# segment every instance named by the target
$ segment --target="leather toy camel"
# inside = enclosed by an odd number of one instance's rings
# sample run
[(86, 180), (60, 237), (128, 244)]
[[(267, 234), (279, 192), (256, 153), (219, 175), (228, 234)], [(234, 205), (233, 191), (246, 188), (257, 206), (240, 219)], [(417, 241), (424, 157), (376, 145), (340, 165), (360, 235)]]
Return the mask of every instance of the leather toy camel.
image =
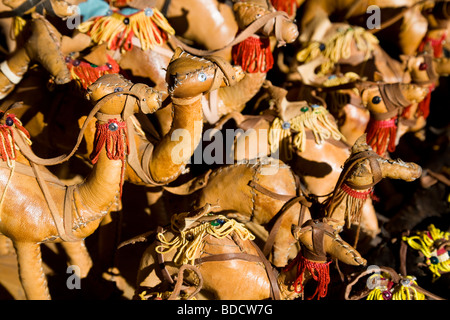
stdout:
[[(212, 125), (223, 116), (234, 111), (242, 111), (248, 101), (252, 99), (260, 89), (269, 71), (273, 66), (272, 46), (269, 38), (274, 36), (279, 46), (294, 42), (298, 35), (298, 28), (283, 12), (277, 12), (265, 1), (253, 0), (251, 1), (236, 1), (232, 7), (239, 30), (235, 38), (221, 49), (205, 51), (183, 45), (183, 49), (191, 54), (200, 56), (209, 55), (215, 55), (232, 46), (232, 54), (233, 64), (241, 67), (245, 74), (244, 78), (234, 86), (222, 88), (206, 94), (202, 103), (203, 107), (204, 119)], [(163, 133), (167, 132), (167, 113), (162, 110), (158, 113)]]
[[(293, 265), (279, 272), (267, 261), (253, 240), (254, 236), (240, 223), (220, 215), (209, 214), (212, 205), (207, 204), (201, 209), (173, 216), (171, 226), (158, 229), (157, 238), (144, 252), (139, 269), (135, 294), (136, 299), (155, 298), (160, 293), (165, 294), (171, 299), (179, 298), (181, 285), (187, 286), (186, 294), (190, 299), (198, 292), (207, 299), (232, 300), (293, 299), (302, 295), (302, 285), (312, 279), (311, 273), (320, 272), (313, 268), (297, 269), (297, 264), (307, 261), (302, 255), (293, 261)], [(316, 223), (312, 226), (308, 223), (301, 229), (295, 229), (294, 236), (298, 239), (313, 229), (320, 234), (316, 236), (317, 244), (323, 243), (320, 250), (321, 262), (315, 262), (315, 266), (328, 266), (327, 255), (351, 265), (365, 265), (365, 260), (336, 234)], [(329, 275), (321, 272), (319, 283), (321, 287), (318, 298), (326, 296), (328, 283), (323, 283), (322, 277)], [(188, 275), (183, 277), (183, 271), (188, 271)]]
[[(23, 137), (27, 137), (27, 132), (11, 113), (4, 116), (3, 133), (7, 141), (12, 141), (6, 147), (7, 153), (2, 154), (2, 173), (4, 180), (1, 214), (0, 231), (12, 240), (17, 253), (20, 277), (27, 299), (49, 299), (50, 297), (42, 267), (40, 244), (49, 241), (63, 242), (66, 247), (74, 246), (68, 242), (79, 243), (96, 230), (101, 220), (120, 200), (128, 145), (124, 118), (142, 109), (150, 114), (160, 108), (160, 94), (152, 90), (147, 91), (144, 101), (139, 100), (132, 103), (126, 103), (128, 92), (116, 88), (124, 88), (117, 84), (108, 82), (104, 83), (100, 79), (88, 89), (90, 99), (97, 104), (88, 118), (97, 117), (97, 129), (91, 158), (94, 165), (90, 174), (83, 182), (75, 185), (67, 186), (60, 182), (58, 178), (47, 171), (39, 163), (49, 163), (49, 159), (42, 160), (34, 155)], [(14, 153), (15, 142), (19, 145), (20, 152)], [(63, 158), (54, 163), (64, 161), (67, 157)], [(88, 270), (82, 270), (85, 275)]]

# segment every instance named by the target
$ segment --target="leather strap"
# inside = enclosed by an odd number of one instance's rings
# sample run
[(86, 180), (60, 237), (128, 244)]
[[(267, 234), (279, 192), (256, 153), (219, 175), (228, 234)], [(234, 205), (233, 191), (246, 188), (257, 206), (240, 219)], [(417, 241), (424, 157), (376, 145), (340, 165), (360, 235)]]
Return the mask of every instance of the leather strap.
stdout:
[(30, 10), (35, 7), (40, 6), (45, 3), (51, 1), (47, 0), (26, 0), (26, 1), (16, 8), (13, 9), (9, 11), (4, 11), (0, 12), (0, 19), (3, 18), (8, 18), (12, 17), (21, 16), (20, 17), (24, 15)]
[(280, 300), (281, 297), (277, 281), (277, 276), (275, 275), (273, 267), (270, 263), (265, 257), (263, 253), (257, 245), (253, 241), (249, 240), (252, 245), (258, 253), (258, 256), (252, 255), (245, 253), (236, 253), (220, 254), (203, 257), (199, 258), (195, 260), (195, 265), (207, 262), (213, 262), (235, 260), (242, 260), (252, 262), (262, 262), (265, 268), (269, 281), (271, 285), (271, 297), (275, 300)]
[[(35, 176), (43, 194), (48, 206), (52, 216), (58, 233), (61, 239), (67, 242), (78, 241), (82, 240), (72, 235), (72, 226), (66, 231), (66, 224), (71, 223), (71, 221), (65, 221), (66, 215), (64, 211), (62, 219), (60, 219), (59, 212), (49, 190), (46, 182), (42, 175), (40, 170), (37, 164), (31, 162), (30, 164), (34, 172)], [(67, 211), (71, 211), (72, 207)], [(66, 205), (64, 209), (67, 209)], [(67, 196), (67, 190), (66, 193)]]
[(308, 206), (302, 202), (307, 200), (302, 196), (298, 196), (300, 197), (295, 197), (283, 205), (283, 206), (274, 218), (275, 218), (275, 222), (270, 230), (269, 235), (267, 239), (263, 248), (263, 252), (266, 257), (270, 254), (274, 244), (276, 235), (279, 230), (281, 225), (282, 219), (287, 211), (296, 203), (300, 202), (300, 209), (298, 223), (297, 225), (301, 225), (303, 221), (305, 209), (306, 207), (310, 207), (311, 203), (308, 202)]
[[(231, 47), (245, 40), (250, 36), (254, 34), (272, 20), (279, 16), (289, 20), (287, 13), (283, 11), (276, 11), (265, 15), (257, 19), (253, 22), (245, 29), (236, 36), (230, 43), (223, 47), (218, 49), (212, 50), (203, 50), (191, 47), (186, 44), (180, 40), (176, 37), (171, 37), (169, 41), (174, 43), (175, 47), (179, 46), (185, 51), (197, 56), (205, 56), (214, 55), (221, 51)], [(283, 40), (277, 38), (277, 40), (283, 42)], [(275, 20), (280, 22), (280, 19)], [(277, 26), (274, 27), (277, 28)]]
[[(370, 188), (377, 184), (382, 178), (382, 174), (381, 169), (376, 159), (380, 157), (373, 150), (367, 150), (351, 155), (344, 164), (344, 167), (339, 177), (332, 195), (327, 201), (326, 208), (325, 206), (326, 211), (331, 212), (335, 206), (334, 200), (339, 190), (344, 182), (351, 188), (357, 190), (361, 190)], [(369, 184), (361, 186), (353, 184), (346, 180), (347, 176), (354, 166), (361, 161), (367, 160), (369, 159), (372, 171), (373, 177), (373, 182)]]
[(298, 233), (302, 233), (307, 231), (311, 231), (313, 250), (311, 250), (305, 246), (302, 245), (302, 253), (305, 258), (312, 261), (317, 261), (322, 262), (327, 260), (327, 254), (324, 248), (324, 236), (327, 235), (334, 238), (334, 230), (331, 226), (324, 222), (319, 220), (307, 220), (301, 227)]
[(125, 91), (121, 91), (123, 92), (112, 93), (106, 96), (96, 104), (89, 114), (85, 120), (83, 125), (80, 131), (75, 145), (72, 150), (69, 154), (65, 154), (52, 158), (43, 158), (39, 157), (33, 152), (31, 148), (23, 139), (24, 139), (18, 132), (16, 128), (12, 127), (10, 128), (13, 130), (16, 137), (20, 137), (15, 141), (24, 156), (31, 162), (40, 165), (48, 166), (60, 164), (70, 159), (74, 155), (77, 150), (83, 139), (84, 133), (90, 121), (95, 117), (96, 113), (100, 110), (104, 103), (105, 103), (117, 95), (122, 94), (126, 94), (133, 95), (135, 94)]
[(422, 1), (418, 1), (409, 7), (407, 7), (401, 11), (401, 12), (384, 22), (378, 27), (380, 28), (375, 28), (367, 30), (367, 32), (374, 34), (390, 26), (398, 21), (404, 17), (404, 16), (408, 11), (413, 9), (414, 7), (419, 6), (423, 4), (428, 2), (428, 0), (420, 0)]
[[(163, 276), (163, 277), (168, 283), (173, 284), (175, 283), (173, 279), (167, 269), (165, 263), (163, 254), (157, 251), (156, 252), (158, 266)], [(157, 228), (157, 234), (159, 233), (163, 233), (164, 231), (163, 227), (159, 226)], [(157, 246), (163, 244), (157, 239), (159, 238), (156, 238), (156, 242)]]

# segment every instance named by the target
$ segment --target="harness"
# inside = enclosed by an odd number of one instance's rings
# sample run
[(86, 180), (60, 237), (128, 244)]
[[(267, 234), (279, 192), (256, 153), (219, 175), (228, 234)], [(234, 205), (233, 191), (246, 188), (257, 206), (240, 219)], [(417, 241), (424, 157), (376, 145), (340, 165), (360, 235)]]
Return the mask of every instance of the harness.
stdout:
[(16, 8), (9, 11), (0, 12), (0, 19), (5, 18), (18, 17), (16, 16), (22, 17), (31, 9), (35, 8), (37, 13), (43, 14), (45, 9), (46, 13), (54, 16), (56, 15), (51, 3), (51, 0), (27, 0)]

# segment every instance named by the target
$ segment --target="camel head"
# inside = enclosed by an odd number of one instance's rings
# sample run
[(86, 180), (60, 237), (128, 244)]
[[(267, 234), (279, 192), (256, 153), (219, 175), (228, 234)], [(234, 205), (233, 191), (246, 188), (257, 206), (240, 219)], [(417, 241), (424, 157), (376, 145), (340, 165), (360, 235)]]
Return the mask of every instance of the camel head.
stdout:
[[(360, 159), (356, 165), (354, 165), (352, 169), (347, 172), (345, 179), (345, 183), (355, 187), (355, 186), (361, 188), (372, 183), (376, 183), (383, 178), (399, 179), (410, 182), (415, 180), (422, 175), (422, 168), (414, 162), (405, 162), (400, 159), (394, 160), (380, 156), (371, 150), (373, 149), (367, 143), (366, 133), (356, 140), (355, 144), (352, 147), (352, 152), (348, 160), (354, 159), (359, 154), (366, 152), (367, 156)], [(376, 172), (378, 172), (379, 177), (375, 177)]]
[(168, 86), (168, 90), (172, 97), (179, 98), (191, 98), (212, 91), (221, 87), (233, 85), (238, 81), (242, 79), (244, 75), (240, 67), (233, 67), (221, 57), (215, 56), (197, 57), (177, 48), (168, 66), (166, 76), (166, 81)]
[(339, 260), (349, 265), (358, 266), (364, 266), (367, 262), (355, 249), (342, 239), (339, 235), (331, 226), (326, 223), (326, 220), (308, 220), (300, 227), (293, 225), (292, 229), (292, 233), (295, 239), (299, 241), (302, 248), (302, 255), (309, 260), (323, 263), (327, 261), (327, 257), (329, 256), (334, 259)]
[(420, 102), (425, 98), (429, 91), (429, 89), (420, 85), (415, 84), (397, 83), (375, 83), (370, 85), (362, 84), (366, 87), (360, 89), (361, 96), (363, 105), (370, 111), (373, 113), (386, 113), (395, 109), (404, 108), (414, 103)]
[(433, 58), (432, 51), (428, 51), (414, 56), (406, 56), (402, 55), (401, 58), (403, 62), (404, 68), (406, 70), (410, 73), (411, 77), (411, 82), (418, 84), (433, 84), (438, 80), (439, 76), (437, 72), (437, 64), (443, 59), (437, 59)]
[[(251, 0), (249, 1), (234, 1), (234, 5), (233, 8), (235, 13), (235, 17), (238, 24), (239, 29), (243, 30), (251, 24), (262, 17), (272, 13), (277, 12), (272, 5), (268, 5), (269, 2), (265, 0)], [(268, 36), (275, 35), (281, 44), (292, 43), (298, 38), (299, 34), (297, 25), (289, 18), (287, 14), (281, 14), (282, 11), (278, 11), (280, 15), (271, 19), (258, 31), (261, 35)]]
[[(100, 112), (108, 114), (121, 114), (127, 104), (129, 104), (131, 99), (133, 109), (132, 112), (138, 112), (140, 107), (141, 111), (147, 114), (152, 113), (159, 109), (161, 105), (161, 99), (162, 93), (154, 90), (154, 89), (144, 84), (134, 84), (119, 74), (105, 74), (87, 88), (87, 99), (93, 103), (97, 103), (103, 101), (104, 104), (100, 110)], [(110, 98), (115, 97), (114, 100)]]

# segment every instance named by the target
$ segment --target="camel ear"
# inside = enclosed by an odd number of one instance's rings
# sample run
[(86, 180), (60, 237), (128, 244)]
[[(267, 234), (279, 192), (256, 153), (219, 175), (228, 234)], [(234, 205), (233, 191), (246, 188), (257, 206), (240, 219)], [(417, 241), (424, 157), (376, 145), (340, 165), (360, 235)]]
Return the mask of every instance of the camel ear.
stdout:
[(177, 47), (175, 50), (173, 55), (170, 61), (171, 62), (176, 59), (180, 57), (180, 56), (183, 52), (182, 48), (181, 47)]
[(352, 147), (352, 152), (353, 154), (359, 152), (367, 150), (369, 150), (370, 146), (367, 143), (367, 134), (365, 133), (362, 135), (357, 139)]
[(362, 89), (361, 94), (361, 98), (363, 106), (367, 107), (369, 99), (369, 90), (367, 89)]
[(291, 229), (291, 233), (296, 240), (299, 241), (300, 231), (301, 227), (297, 225), (293, 224), (292, 223)]

